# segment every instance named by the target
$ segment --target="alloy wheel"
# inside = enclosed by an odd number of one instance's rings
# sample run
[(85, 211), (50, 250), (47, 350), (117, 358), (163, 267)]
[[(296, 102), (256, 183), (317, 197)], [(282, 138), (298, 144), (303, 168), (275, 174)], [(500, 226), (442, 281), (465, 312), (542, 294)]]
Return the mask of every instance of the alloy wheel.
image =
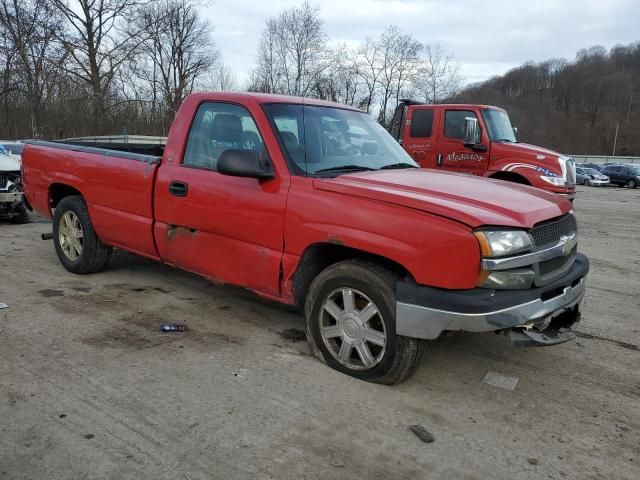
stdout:
[(331, 292), (324, 300), (319, 316), (319, 330), (324, 344), (334, 359), (347, 368), (357, 370), (368, 370), (379, 364), (383, 357), (387, 346), (387, 331), (385, 322), (378, 308), (372, 300), (360, 291), (350, 288), (340, 288)]
[(83, 232), (82, 225), (78, 216), (72, 211), (66, 211), (60, 218), (58, 229), (59, 244), (65, 256), (71, 261), (76, 261), (81, 256), (83, 247)]

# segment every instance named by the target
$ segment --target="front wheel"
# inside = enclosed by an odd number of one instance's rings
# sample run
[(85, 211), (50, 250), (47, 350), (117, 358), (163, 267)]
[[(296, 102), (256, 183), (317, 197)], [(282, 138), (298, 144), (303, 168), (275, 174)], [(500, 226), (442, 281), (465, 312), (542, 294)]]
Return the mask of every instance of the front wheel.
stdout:
[(589, 179), (585, 179), (583, 183), (585, 186), (589, 186), (591, 185), (591, 181)]
[(634, 179), (630, 179), (627, 183), (627, 187), (633, 189), (635, 189), (637, 186), (637, 184), (635, 180)]
[(421, 340), (395, 335), (395, 282), (398, 277), (388, 270), (373, 263), (356, 260), (348, 260), (332, 265), (320, 273), (311, 284), (305, 304), (305, 314), (307, 338), (315, 354), (329, 366), (339, 371), (363, 380), (385, 384), (394, 384), (406, 380), (415, 372), (423, 356), (424, 344)]
[(103, 244), (97, 236), (93, 227), (86, 204), (81, 196), (69, 196), (62, 199), (56, 207), (53, 222), (53, 238), (56, 252), (61, 263), (68, 271), (78, 274), (84, 274), (96, 272), (104, 269), (109, 261), (112, 249)]

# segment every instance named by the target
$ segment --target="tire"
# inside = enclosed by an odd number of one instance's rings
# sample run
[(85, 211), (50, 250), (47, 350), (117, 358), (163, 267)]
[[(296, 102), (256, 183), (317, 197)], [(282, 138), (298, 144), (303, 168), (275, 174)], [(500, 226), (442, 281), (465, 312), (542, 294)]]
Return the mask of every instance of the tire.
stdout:
[(634, 179), (630, 179), (626, 184), (628, 188), (634, 189), (637, 188), (637, 185), (635, 180)]
[(586, 186), (591, 186), (591, 181), (589, 179), (585, 179), (583, 183), (585, 187)]
[[(413, 375), (420, 364), (424, 353), (424, 342), (418, 339), (396, 335), (395, 320), (395, 283), (399, 277), (374, 263), (358, 260), (347, 260), (333, 265), (322, 271), (311, 283), (305, 303), (305, 318), (307, 339), (314, 354), (331, 368), (365, 381), (389, 385), (401, 382)], [(369, 302), (373, 304), (373, 309), (364, 308)], [(355, 308), (351, 311), (347, 304), (352, 302)], [(348, 356), (342, 356), (343, 349), (349, 352)], [(369, 358), (370, 364), (366, 364), (363, 358)], [(373, 310), (373, 315), (366, 319)]]
[(25, 224), (30, 222), (30, 216), (28, 212), (24, 203), (20, 203), (17, 208), (18, 212), (10, 220), (11, 223), (16, 224)]
[(53, 222), (53, 239), (57, 255), (64, 268), (73, 273), (80, 274), (86, 274), (101, 271), (107, 266), (111, 255), (112, 249), (103, 244), (97, 236), (91, 222), (86, 204), (81, 196), (69, 196), (62, 199), (56, 207)]

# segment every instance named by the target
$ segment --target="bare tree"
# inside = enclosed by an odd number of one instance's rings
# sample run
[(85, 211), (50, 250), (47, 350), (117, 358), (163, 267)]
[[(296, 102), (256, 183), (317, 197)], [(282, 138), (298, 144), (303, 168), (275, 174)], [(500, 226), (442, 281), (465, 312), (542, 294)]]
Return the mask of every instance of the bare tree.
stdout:
[(150, 64), (143, 77), (152, 84), (153, 92), (159, 92), (159, 96), (171, 115), (175, 114), (184, 98), (192, 92), (196, 83), (214, 64), (218, 56), (211, 37), (211, 26), (200, 17), (193, 1), (187, 0), (162, 0), (144, 8), (140, 17), (140, 26), (148, 40), (141, 45), (142, 52)]
[(361, 79), (363, 80), (367, 93), (367, 99), (364, 108), (367, 113), (371, 113), (372, 106), (379, 86), (379, 80), (382, 73), (382, 54), (379, 43), (368, 38), (365, 41), (358, 50), (358, 64), (362, 66), (359, 70)]
[(206, 91), (220, 91), (222, 92), (239, 91), (239, 85), (236, 77), (233, 71), (223, 63), (219, 62), (206, 73), (198, 83), (197, 90)]
[(281, 90), (280, 84), (282, 73), (279, 69), (278, 57), (276, 51), (277, 46), (276, 23), (276, 19), (270, 19), (266, 22), (266, 26), (262, 33), (260, 41), (258, 45), (256, 64), (251, 73), (250, 84), (248, 89), (268, 93), (275, 93)]
[(416, 88), (420, 92), (427, 103), (437, 103), (450, 96), (454, 95), (460, 87), (461, 83), (460, 72), (460, 67), (451, 54), (448, 54), (440, 45), (425, 45), (424, 50), (424, 63), (419, 72), (416, 82)]
[(94, 114), (98, 123), (107, 112), (107, 96), (120, 68), (127, 62), (143, 38), (135, 31), (125, 28), (125, 22), (133, 16), (138, 0), (65, 0), (48, 0), (65, 18), (67, 27), (61, 38), (64, 46), (69, 55), (68, 71), (87, 88), (94, 101)]
[(330, 65), (330, 50), (327, 46), (327, 38), (322, 21), (319, 16), (319, 7), (313, 7), (306, 1), (302, 6), (289, 8), (267, 21), (258, 48), (257, 64), (252, 73), (252, 89), (268, 92), (305, 96), (309, 95), (320, 77)]
[[(395, 108), (401, 91), (416, 74), (420, 53), (423, 46), (409, 34), (404, 34), (395, 26), (390, 26), (383, 33), (378, 41), (380, 56), (380, 74), (379, 78), (380, 90), (380, 107), (377, 120), (382, 124), (386, 124), (388, 106)], [(395, 104), (389, 105), (390, 100), (396, 98)]]
[(22, 91), (24, 99), (28, 107), (32, 137), (37, 137), (40, 129), (40, 115), (47, 98), (49, 85), (57, 69), (55, 64), (61, 60), (58, 47), (56, 49), (55, 39), (60, 27), (60, 19), (51, 8), (47, 0), (1, 0), (0, 5), (0, 26), (3, 30), (3, 47), (5, 62), (5, 88), (11, 88), (11, 78), (6, 77), (11, 74), (11, 69), (15, 69), (16, 79), (16, 88)]

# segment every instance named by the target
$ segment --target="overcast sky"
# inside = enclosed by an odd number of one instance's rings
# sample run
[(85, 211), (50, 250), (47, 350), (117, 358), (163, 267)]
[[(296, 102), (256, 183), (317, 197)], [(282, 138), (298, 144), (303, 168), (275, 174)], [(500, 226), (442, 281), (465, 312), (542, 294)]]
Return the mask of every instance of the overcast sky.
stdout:
[[(625, 44), (640, 40), (640, 0), (475, 0), (323, 0), (309, 3), (321, 6), (321, 15), (331, 43), (347, 43), (355, 46), (367, 37), (376, 38), (389, 24), (394, 24), (424, 43), (440, 44), (462, 64), (465, 83), (483, 80), (506, 71), (529, 60), (542, 61), (551, 58), (563, 57), (572, 60), (579, 49), (595, 45), (602, 45), (608, 49), (618, 43)], [(211, 5), (201, 7), (202, 13), (214, 26), (214, 38), (226, 65), (232, 68), (242, 86), (254, 62), (256, 49), (266, 19), (277, 15), (282, 9), (299, 4), (303, 1), (283, 0), (216, 0)]]

